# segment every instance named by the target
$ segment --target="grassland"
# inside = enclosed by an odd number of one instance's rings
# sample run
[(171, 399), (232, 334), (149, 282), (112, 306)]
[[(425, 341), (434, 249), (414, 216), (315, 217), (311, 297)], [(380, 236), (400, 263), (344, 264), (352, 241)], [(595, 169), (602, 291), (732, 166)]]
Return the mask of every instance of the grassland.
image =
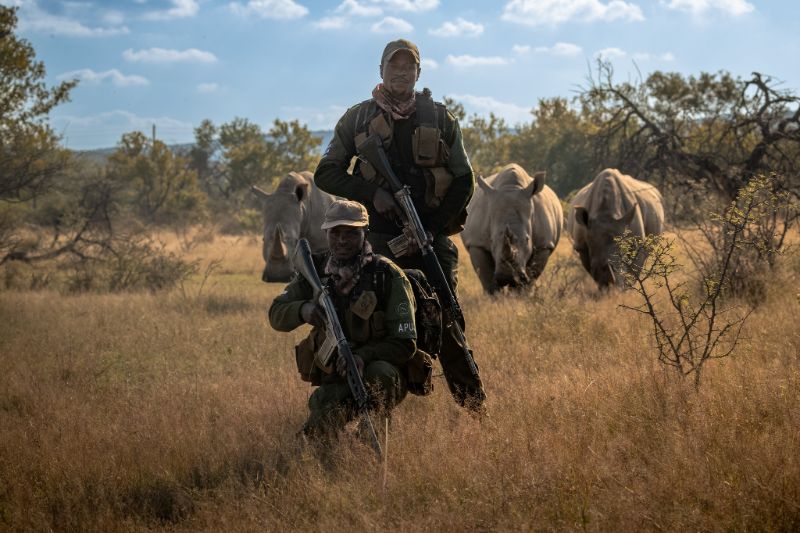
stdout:
[(607, 531), (674, 530), (742, 530), (791, 531), (800, 529), (800, 340), (797, 260), (777, 274), (766, 302), (750, 317), (735, 356), (709, 363), (700, 391), (658, 364), (644, 319), (618, 307), (631, 293), (597, 297), (563, 240), (549, 269), (559, 266), (559, 274), (548, 277), (536, 296), (487, 297), (469, 267), (462, 262), (460, 291), (470, 336), (487, 388), (490, 419), (480, 422), (467, 415), (452, 402), (440, 376), (432, 397), (410, 397), (397, 408), (390, 429), (387, 465), (376, 464), (368, 447), (346, 438), (326, 463), (298, 444), (295, 434), (304, 420), (310, 387), (297, 378), (291, 347), (306, 333), (279, 334), (268, 327), (264, 310), (282, 286), (261, 283), (259, 242), (250, 238), (217, 238), (194, 245), (188, 254), (204, 261), (222, 260), (202, 287), (199, 278), (168, 294), (62, 294), (52, 291), (8, 291), (0, 293), (0, 531), (283, 531), (422, 530), (463, 531), (576, 530)]

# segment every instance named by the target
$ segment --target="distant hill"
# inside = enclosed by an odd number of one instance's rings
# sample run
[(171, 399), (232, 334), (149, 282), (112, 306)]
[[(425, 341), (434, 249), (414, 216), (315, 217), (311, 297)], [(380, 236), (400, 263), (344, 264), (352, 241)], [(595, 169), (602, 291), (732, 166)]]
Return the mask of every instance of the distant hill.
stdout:
[[(91, 162), (102, 165), (106, 163), (109, 157), (118, 148), (114, 147), (101, 148), (90, 150), (83, 150), (75, 151), (75, 153)], [(334, 134), (333, 130), (319, 130), (310, 132), (321, 140), (319, 150), (320, 152), (324, 151)], [(194, 145), (194, 143), (181, 143), (179, 144), (172, 144), (167, 146), (174, 152), (188, 153)]]

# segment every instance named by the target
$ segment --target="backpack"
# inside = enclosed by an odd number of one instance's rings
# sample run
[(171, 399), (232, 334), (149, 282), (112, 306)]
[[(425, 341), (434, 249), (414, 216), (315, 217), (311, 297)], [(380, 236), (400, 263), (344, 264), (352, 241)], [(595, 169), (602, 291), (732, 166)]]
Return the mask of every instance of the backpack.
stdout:
[[(422, 271), (417, 269), (402, 269), (410, 283), (415, 301), (415, 320), (417, 332), (417, 347), (435, 358), (441, 350), (443, 329), (442, 322), (442, 309), (438, 297)], [(379, 262), (378, 274), (384, 279), (378, 279), (376, 285), (378, 300), (385, 301), (385, 297), (388, 293), (389, 274), (388, 268)]]
[[(433, 390), (432, 375), (432, 363), (431, 358), (436, 358), (441, 349), (443, 329), (442, 322), (442, 309), (438, 297), (422, 271), (417, 269), (402, 269), (410, 283), (415, 301), (415, 319), (417, 334), (417, 350), (412, 359), (407, 366), (408, 390), (413, 394), (423, 396), (430, 394)], [(387, 265), (382, 262), (378, 262), (376, 285), (378, 300), (383, 302), (388, 292), (389, 274)]]

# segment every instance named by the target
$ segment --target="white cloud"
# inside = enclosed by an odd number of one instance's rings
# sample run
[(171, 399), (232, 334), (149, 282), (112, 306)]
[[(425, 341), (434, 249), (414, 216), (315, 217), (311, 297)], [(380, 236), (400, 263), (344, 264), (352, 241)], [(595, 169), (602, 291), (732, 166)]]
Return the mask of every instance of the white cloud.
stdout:
[(545, 53), (556, 56), (577, 56), (582, 52), (582, 48), (580, 46), (570, 43), (559, 42), (551, 47), (536, 47), (535, 51), (539, 53)]
[(429, 70), (434, 70), (439, 68), (439, 63), (432, 59), (422, 58), (420, 67)]
[(108, 81), (119, 87), (136, 86), (148, 85), (149, 81), (145, 78), (137, 75), (124, 75), (118, 69), (113, 69), (101, 72), (97, 72), (91, 69), (86, 68), (63, 73), (57, 76), (58, 80), (72, 79), (77, 78), (83, 82), (91, 84), (99, 84), (103, 82)]
[(461, 55), (457, 56), (451, 55), (447, 55), (446, 62), (457, 67), (493, 66), (499, 66), (506, 65), (512, 62), (513, 60), (497, 56), (483, 56)]
[(374, 5), (371, 6), (362, 4), (357, 0), (345, 0), (333, 11), (335, 13), (347, 16), (360, 16), (364, 17), (379, 16), (382, 14), (382, 8)]
[(465, 36), (476, 37), (482, 34), (484, 30), (484, 26), (481, 24), (471, 22), (459, 17), (453, 22), (448, 21), (443, 23), (439, 28), (429, 30), (429, 34), (441, 37), (454, 37)]
[(600, 50), (595, 53), (594, 57), (599, 59), (608, 60), (618, 58), (623, 58), (629, 55), (625, 51), (619, 48), (615, 47), (609, 47)]
[(342, 17), (335, 16), (333, 17), (326, 17), (314, 22), (313, 26), (319, 29), (327, 30), (332, 29), (342, 29), (348, 26), (348, 22), (346, 18)]
[(717, 10), (733, 16), (740, 16), (751, 12), (755, 10), (754, 5), (744, 0), (661, 0), (661, 4), (671, 9), (690, 12), (696, 15), (701, 15), (712, 10)]
[(111, 23), (111, 27), (90, 27), (72, 18), (61, 16), (53, 15), (38, 7), (36, 1), (18, 1), (10, 4), (20, 8), (18, 28), (22, 31), (29, 31), (69, 37), (107, 37), (131, 33), (127, 27)]
[(197, 92), (204, 94), (213, 93), (219, 90), (219, 85), (216, 83), (201, 83), (197, 85)]
[(124, 59), (131, 62), (160, 63), (190, 62), (201, 63), (213, 63), (217, 61), (216, 57), (213, 53), (192, 48), (184, 50), (179, 50), (156, 48), (152, 48), (136, 51), (128, 49), (123, 52)]
[(514, 45), (512, 46), (512, 50), (515, 54), (522, 55), (526, 54), (531, 51), (531, 47), (527, 45)]
[(383, 4), (389, 9), (399, 11), (414, 12), (418, 13), (432, 10), (439, 6), (439, 0), (373, 0), (374, 3)]
[(235, 1), (229, 4), (230, 9), (235, 13), (242, 16), (256, 15), (263, 18), (276, 19), (292, 19), (301, 18), (308, 14), (309, 10), (304, 6), (295, 2), (294, 0), (249, 0), (245, 6)]
[(451, 94), (447, 96), (464, 105), (467, 111), (482, 114), (490, 112), (505, 119), (511, 125), (529, 121), (531, 117), (531, 108), (517, 105), (512, 103), (503, 102), (489, 96), (478, 96), (467, 94)]
[(105, 22), (113, 26), (119, 26), (123, 24), (124, 20), (124, 16), (122, 12), (116, 11), (107, 11), (102, 17)]
[(388, 16), (372, 25), (371, 31), (375, 33), (407, 33), (413, 31), (413, 26), (408, 22), (403, 19), (389, 16)]
[(675, 56), (671, 52), (667, 52), (662, 54), (652, 54), (643, 52), (633, 53), (633, 59), (637, 61), (654, 61), (671, 62), (675, 60)]
[(556, 25), (574, 20), (586, 22), (622, 20), (631, 21), (644, 21), (644, 16), (638, 5), (620, 0), (611, 0), (605, 3), (600, 0), (512, 0), (505, 5), (501, 18), (506, 21), (519, 23), (531, 26), (544, 25)]
[(147, 13), (142, 17), (147, 20), (170, 20), (182, 18), (194, 17), (199, 10), (199, 6), (197, 0), (171, 0), (173, 7), (169, 9), (153, 11)]

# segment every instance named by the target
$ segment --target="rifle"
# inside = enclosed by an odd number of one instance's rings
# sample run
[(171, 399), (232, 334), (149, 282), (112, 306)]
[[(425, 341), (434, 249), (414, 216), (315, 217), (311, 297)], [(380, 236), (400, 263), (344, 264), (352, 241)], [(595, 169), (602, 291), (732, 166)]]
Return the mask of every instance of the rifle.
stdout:
[(421, 251), (425, 273), (442, 304), (445, 326), (453, 332), (473, 376), (479, 380), (478, 369), (473, 357), (472, 351), (469, 347), (462, 326), (464, 322), (462, 310), (444, 274), (429, 237), (423, 226), (412, 200), (409, 186), (402, 183), (393, 170), (385, 153), (380, 136), (374, 132), (357, 146), (358, 155), (369, 162), (387, 182), (404, 215), (402, 234), (387, 243), (395, 257), (403, 256), (407, 251), (409, 241), (413, 240)]
[(346, 338), (327, 287), (322, 284), (313, 262), (310, 246), (306, 239), (302, 237), (299, 241), (293, 259), (293, 265), (312, 287), (314, 292), (313, 301), (323, 309), (326, 316), (325, 340), (317, 353), (317, 362), (323, 367), (330, 367), (333, 363), (334, 355), (338, 349), (339, 356), (345, 359), (347, 369), (346, 374), (347, 382), (356, 404), (357, 410), (367, 431), (372, 446), (380, 459), (382, 455), (381, 447), (369, 414), (370, 398), (359, 373), (354, 356)]

